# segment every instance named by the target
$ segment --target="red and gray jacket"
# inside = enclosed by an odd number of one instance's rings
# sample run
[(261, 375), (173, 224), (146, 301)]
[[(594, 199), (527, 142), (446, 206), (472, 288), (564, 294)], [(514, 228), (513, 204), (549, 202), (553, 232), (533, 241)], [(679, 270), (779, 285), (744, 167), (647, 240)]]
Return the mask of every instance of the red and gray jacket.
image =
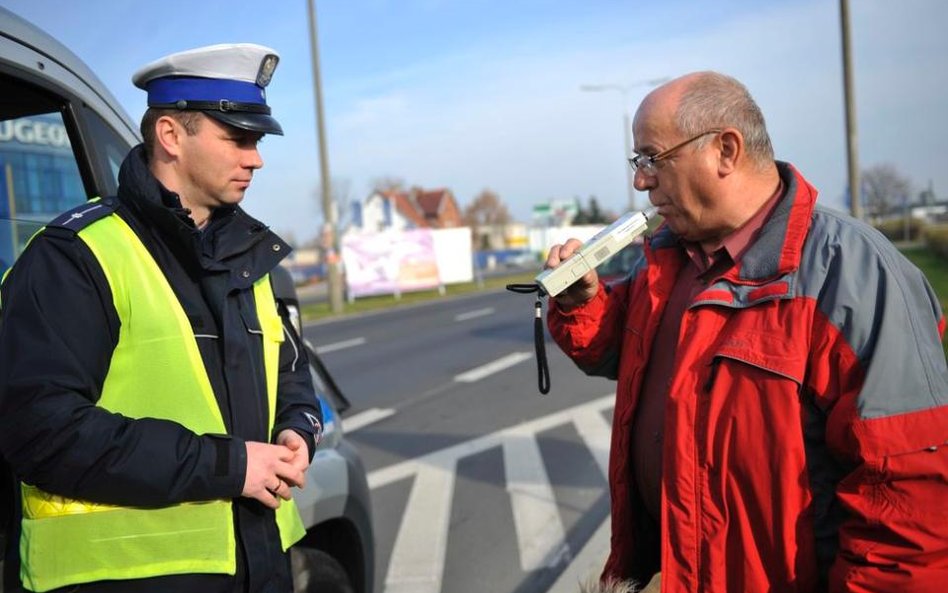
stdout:
[(585, 373), (617, 379), (609, 476), (612, 502), (612, 545), (603, 578), (648, 580), (654, 571), (662, 570), (662, 592), (774, 592), (857, 591), (948, 592), (948, 371), (940, 342), (946, 323), (937, 300), (925, 277), (872, 228), (846, 216), (816, 205), (817, 191), (789, 164), (777, 163), (787, 192), (740, 262), (712, 282), (690, 303), (683, 317), (665, 412), (660, 533), (648, 533), (630, 462), (630, 431), (651, 346), (671, 288), (687, 256), (667, 226), (660, 229), (646, 247), (646, 255), (626, 280), (598, 293), (588, 304), (565, 312), (552, 305), (547, 321), (554, 339)]

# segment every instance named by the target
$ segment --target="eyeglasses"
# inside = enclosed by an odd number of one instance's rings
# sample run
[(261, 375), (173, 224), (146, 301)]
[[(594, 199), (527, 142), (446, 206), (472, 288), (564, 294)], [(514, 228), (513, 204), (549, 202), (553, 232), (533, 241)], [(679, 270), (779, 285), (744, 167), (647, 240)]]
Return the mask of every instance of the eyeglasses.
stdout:
[(630, 165), (634, 173), (640, 170), (646, 175), (650, 177), (657, 175), (656, 163), (669, 157), (676, 151), (693, 142), (707, 135), (720, 133), (722, 129), (711, 129), (678, 144), (666, 150), (660, 152), (654, 155), (638, 155), (628, 159)]

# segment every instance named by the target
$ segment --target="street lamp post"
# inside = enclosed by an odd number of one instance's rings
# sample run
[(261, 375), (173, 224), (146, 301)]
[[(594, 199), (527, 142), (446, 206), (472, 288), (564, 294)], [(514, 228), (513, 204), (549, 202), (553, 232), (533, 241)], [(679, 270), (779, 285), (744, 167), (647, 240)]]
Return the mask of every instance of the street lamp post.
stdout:
[(609, 83), (605, 84), (585, 84), (580, 86), (580, 90), (589, 92), (616, 91), (622, 94), (623, 114), (623, 133), (625, 154), (623, 160), (627, 176), (628, 206), (630, 211), (636, 211), (636, 203), (634, 183), (634, 173), (624, 160), (632, 154), (631, 124), (629, 94), (630, 89), (640, 86), (656, 86), (670, 80), (667, 76), (662, 78), (645, 80), (635, 82), (628, 85), (622, 85)]
[(326, 241), (326, 263), (328, 274), (328, 293), (331, 312), (338, 313), (343, 311), (342, 288), (342, 281), (339, 265), (339, 254), (337, 218), (329, 171), (328, 152), (326, 140), (319, 59), (315, 0), (308, 0), (308, 9), (311, 57), (313, 73), (321, 183), (321, 197), (324, 219), (323, 236)]
[(859, 176), (857, 130), (853, 78), (853, 69), (851, 55), (849, 12), (849, 0), (840, 0), (840, 13), (844, 91), (846, 128), (847, 164), (851, 215), (856, 218), (861, 218), (862, 212), (860, 201), (861, 191)]

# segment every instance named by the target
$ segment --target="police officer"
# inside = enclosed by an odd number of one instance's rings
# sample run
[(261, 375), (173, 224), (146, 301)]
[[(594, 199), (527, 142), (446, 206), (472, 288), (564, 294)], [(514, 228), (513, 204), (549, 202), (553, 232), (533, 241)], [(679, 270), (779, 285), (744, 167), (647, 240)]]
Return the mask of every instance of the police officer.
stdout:
[(133, 149), (120, 167), (118, 196), (89, 202), (57, 218), (36, 236), (3, 282), (0, 341), (0, 449), (18, 480), (15, 503), (18, 515), (8, 536), (6, 590), (81, 591), (290, 592), (292, 587), (287, 548), (305, 534), (290, 488), (302, 487), (321, 429), (321, 416), (299, 340), (281, 304), (274, 300), (268, 274), (289, 251), (288, 245), (238, 206), (262, 162), (257, 146), (263, 134), (283, 134), (266, 103), (266, 88), (279, 59), (273, 49), (251, 44), (211, 46), (170, 55), (138, 70), (132, 81), (149, 95), (141, 127), (144, 143)]

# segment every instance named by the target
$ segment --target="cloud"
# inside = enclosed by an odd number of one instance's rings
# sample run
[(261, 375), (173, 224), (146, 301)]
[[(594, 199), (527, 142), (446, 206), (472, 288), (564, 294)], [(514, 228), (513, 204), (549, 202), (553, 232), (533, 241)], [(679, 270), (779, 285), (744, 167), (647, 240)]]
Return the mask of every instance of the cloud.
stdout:
[[(645, 86), (629, 88), (627, 106), (617, 92), (580, 92), (581, 83), (623, 84), (702, 69), (716, 69), (736, 76), (747, 85), (763, 109), (779, 157), (794, 162), (821, 191), (821, 200), (839, 206), (847, 179), (838, 3), (827, 0), (757, 2), (725, 0), (711, 4), (670, 0), (643, 10), (622, 2), (584, 4), (528, 0), (514, 8), (500, 2), (448, 3), (420, 0), (406, 4), (375, 0), (320, 7), (321, 47), (329, 163), (333, 177), (349, 180), (353, 198), (363, 198), (372, 180), (385, 174), (428, 187), (449, 186), (464, 204), (486, 186), (498, 192), (516, 218), (527, 221), (533, 204), (547, 199), (597, 196), (604, 208), (622, 211), (629, 201), (621, 117), (648, 92)], [(89, 0), (79, 8), (53, 11), (32, 0), (6, 0), (13, 10), (43, 17), (41, 24), (89, 63), (135, 118), (143, 111), (143, 94), (128, 83), (132, 70), (159, 55), (186, 47), (240, 38), (278, 47), (283, 57), (268, 99), (287, 136), (267, 139), (262, 148), (267, 165), (256, 177), (246, 206), (278, 230), (293, 230), (296, 237), (312, 237), (319, 224), (319, 163), (305, 10), (276, 4), (256, 18), (209, 18), (206, 7), (127, 6), (101, 0)], [(901, 3), (853, 2), (851, 8), (860, 159), (864, 166), (890, 161), (920, 187), (932, 180), (937, 194), (948, 194), (948, 119), (943, 112), (948, 96), (948, 37), (941, 31), (948, 20), (948, 3), (938, 0), (906, 0)], [(176, 11), (184, 11), (188, 18), (165, 24)], [(89, 31), (109, 31), (110, 44)]]
[[(497, 190), (517, 217), (525, 219), (534, 203), (550, 198), (597, 195), (606, 206), (620, 211), (626, 203), (626, 181), (621, 124), (623, 108), (620, 95), (580, 93), (579, 84), (593, 82), (621, 83), (711, 68), (735, 75), (747, 84), (765, 112), (779, 157), (795, 162), (822, 191), (822, 199), (840, 208), (845, 184), (846, 160), (838, 13), (833, 3), (815, 2), (779, 6), (726, 20), (710, 30), (671, 33), (660, 41), (633, 39), (596, 48), (570, 46), (530, 48), (525, 41), (516, 55), (504, 46), (493, 52), (444, 57), (361, 85), (385, 90), (378, 98), (359, 102), (335, 116), (332, 146), (337, 170), (357, 183), (387, 173), (424, 185), (450, 185), (464, 202), (486, 186)], [(903, 132), (941, 158), (945, 156), (944, 140), (933, 140), (932, 127), (944, 130), (947, 120), (929, 106), (944, 99), (944, 41), (937, 41), (924, 13), (892, 15), (870, 10), (856, 18), (857, 94), (864, 162), (902, 157), (876, 138), (893, 132), (891, 122), (900, 120)], [(923, 169), (906, 159), (895, 164), (914, 176), (940, 170), (933, 163)], [(928, 93), (920, 92), (918, 83), (934, 77), (940, 80)], [(636, 103), (647, 89), (629, 89), (629, 99)], [(918, 42), (914, 32), (933, 34)]]

